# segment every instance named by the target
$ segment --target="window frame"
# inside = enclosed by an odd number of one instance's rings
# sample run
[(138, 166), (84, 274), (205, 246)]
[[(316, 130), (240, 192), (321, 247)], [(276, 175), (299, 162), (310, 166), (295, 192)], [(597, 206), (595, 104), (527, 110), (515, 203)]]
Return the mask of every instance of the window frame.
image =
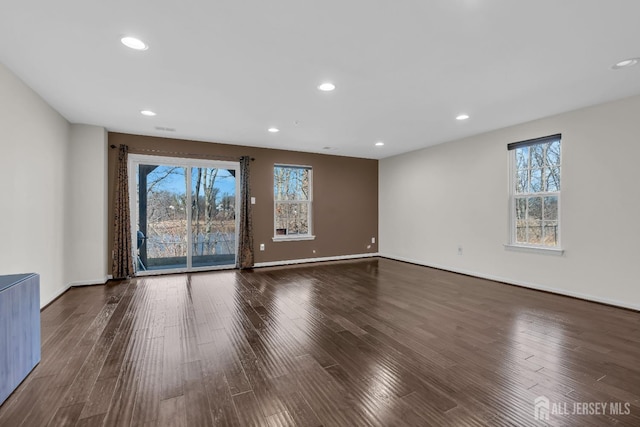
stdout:
[[(563, 139), (561, 133), (544, 137), (521, 141), (514, 143), (508, 145), (508, 150), (509, 178), (508, 176), (509, 196), (509, 243), (505, 244), (504, 248), (561, 255), (565, 252), (562, 248), (562, 197), (563, 181), (562, 176), (563, 168)], [(516, 190), (516, 178), (518, 170), (516, 158), (516, 152), (517, 148), (526, 147), (531, 147), (552, 142), (556, 140), (560, 142), (560, 160), (557, 166), (560, 171), (560, 183), (558, 191), (549, 191), (529, 192), (518, 193)], [(549, 246), (542, 244), (535, 244), (520, 242), (517, 241), (517, 223), (516, 200), (522, 198), (526, 200), (532, 197), (539, 197), (543, 198), (543, 204), (545, 196), (553, 196), (557, 197), (557, 237), (555, 246)], [(528, 164), (528, 170), (532, 170), (531, 164)], [(531, 177), (529, 177), (528, 181), (530, 186)], [(542, 221), (544, 224), (544, 216)]]
[[(272, 188), (275, 189), (275, 169), (279, 167), (284, 168), (307, 169), (309, 174), (309, 191), (307, 200), (276, 200), (275, 193), (272, 189), (273, 203), (273, 242), (294, 241), (314, 240), (315, 236), (313, 233), (313, 181), (313, 167), (308, 165), (299, 165), (293, 164), (275, 163), (273, 166), (273, 175)], [(277, 221), (276, 208), (278, 203), (305, 203), (308, 205), (307, 210), (308, 233), (304, 234), (278, 235), (277, 232)]]

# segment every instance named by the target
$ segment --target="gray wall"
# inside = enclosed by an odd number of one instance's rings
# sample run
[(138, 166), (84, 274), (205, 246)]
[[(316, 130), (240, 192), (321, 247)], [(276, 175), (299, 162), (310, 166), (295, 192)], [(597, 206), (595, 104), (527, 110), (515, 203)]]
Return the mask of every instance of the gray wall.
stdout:
[[(495, 131), (382, 160), (379, 176), (380, 253), (390, 257), (527, 286), (640, 309), (640, 292), (636, 267), (640, 258), (640, 198), (638, 188), (638, 164), (640, 160), (640, 97), (633, 97)], [(506, 147), (508, 143), (548, 135), (562, 132), (562, 182), (561, 217), (563, 256), (508, 250), (503, 246), (509, 239), (508, 158)], [(463, 255), (458, 255), (458, 245), (463, 246)]]
[(0, 195), (2, 202), (0, 213), (0, 275), (33, 272), (41, 274), (41, 304), (45, 305), (69, 287), (71, 283), (104, 283), (106, 272), (104, 254), (106, 250), (106, 213), (99, 215), (101, 211), (106, 212), (106, 141), (104, 129), (93, 126), (71, 125), (9, 70), (0, 63), (0, 151)]

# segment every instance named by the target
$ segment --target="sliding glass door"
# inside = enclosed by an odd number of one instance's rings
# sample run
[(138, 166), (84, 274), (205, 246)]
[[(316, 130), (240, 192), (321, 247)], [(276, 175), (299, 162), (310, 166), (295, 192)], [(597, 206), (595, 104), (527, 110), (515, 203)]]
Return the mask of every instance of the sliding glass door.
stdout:
[(196, 167), (191, 169), (191, 184), (192, 204), (191, 225), (190, 229), (193, 244), (192, 265), (196, 267), (203, 267), (215, 265), (235, 265), (236, 249), (236, 211), (235, 170), (207, 167)]
[(136, 229), (137, 269), (148, 270), (187, 269), (187, 232), (186, 227), (188, 204), (186, 194), (186, 169), (183, 167), (152, 164), (139, 164), (137, 168), (137, 213)]
[(237, 218), (239, 183), (237, 178), (240, 165), (234, 162), (210, 162), (198, 160), (135, 155), (131, 154), (129, 160), (133, 249), (137, 275), (165, 272), (191, 271), (235, 266), (237, 249)]

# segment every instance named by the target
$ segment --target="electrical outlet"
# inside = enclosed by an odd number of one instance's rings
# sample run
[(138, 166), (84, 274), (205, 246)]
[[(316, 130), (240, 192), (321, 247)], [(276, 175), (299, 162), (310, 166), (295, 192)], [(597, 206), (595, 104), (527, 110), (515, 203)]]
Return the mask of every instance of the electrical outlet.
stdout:
[(376, 238), (374, 237), (371, 238), (371, 243), (374, 244), (376, 243)]
[(262, 243), (260, 245), (260, 251), (265, 251), (265, 245), (266, 244)]
[(460, 245), (458, 245), (458, 255), (463, 255), (463, 247)]

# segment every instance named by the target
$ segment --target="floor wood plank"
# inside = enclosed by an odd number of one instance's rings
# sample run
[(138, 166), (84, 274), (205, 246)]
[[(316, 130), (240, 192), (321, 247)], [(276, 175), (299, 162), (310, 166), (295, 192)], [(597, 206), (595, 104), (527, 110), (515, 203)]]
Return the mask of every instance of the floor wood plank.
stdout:
[(561, 426), (640, 425), (640, 313), (385, 259), (362, 260), (239, 271), (224, 271), (140, 278), (91, 287), (71, 289), (42, 312), (42, 361), (0, 408), (0, 425), (7, 426), (420, 426), (444, 425), (463, 426), (540, 425), (534, 418), (534, 401), (539, 395), (571, 409), (576, 405), (600, 402), (619, 403), (623, 412), (594, 415), (552, 414), (547, 424)]

